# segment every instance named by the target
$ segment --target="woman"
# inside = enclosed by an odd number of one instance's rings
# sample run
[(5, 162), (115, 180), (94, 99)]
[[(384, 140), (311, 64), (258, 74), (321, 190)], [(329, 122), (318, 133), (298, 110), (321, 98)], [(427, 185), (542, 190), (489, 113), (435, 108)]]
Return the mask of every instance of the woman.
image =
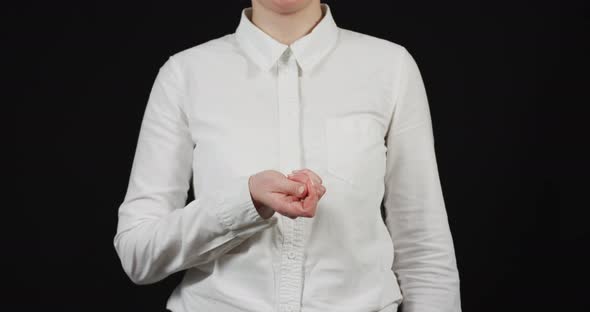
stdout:
[[(329, 6), (316, 0), (253, 0), (251, 7), (243, 9), (237, 31), (173, 54), (160, 69), (147, 103), (126, 196), (119, 209), (119, 222), (114, 244), (126, 273), (137, 284), (154, 283), (180, 270), (188, 270), (168, 301), (167, 308), (173, 311), (396, 311), (399, 304), (404, 312), (460, 311), (459, 279), (452, 240), (438, 176), (427, 96), (416, 62), (404, 47), (392, 42), (338, 27)], [(185, 204), (192, 177), (195, 200)]]

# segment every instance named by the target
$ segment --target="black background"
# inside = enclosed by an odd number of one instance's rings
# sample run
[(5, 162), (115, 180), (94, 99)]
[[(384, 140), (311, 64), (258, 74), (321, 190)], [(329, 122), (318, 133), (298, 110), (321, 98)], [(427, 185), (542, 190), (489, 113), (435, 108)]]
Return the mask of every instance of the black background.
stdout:
[[(555, 100), (555, 87), (561, 78), (557, 70), (562, 60), (560, 26), (575, 15), (561, 15), (561, 8), (536, 2), (417, 1), (329, 1), (337, 26), (384, 38), (403, 45), (413, 54), (422, 72), (430, 102), (440, 174), (461, 277), (463, 311), (561, 311), (566, 303), (588, 306), (584, 297), (588, 286), (583, 283), (564, 298), (559, 298), (567, 282), (588, 279), (588, 273), (565, 274), (563, 269), (585, 264), (582, 251), (564, 263), (559, 257), (561, 249), (577, 248), (588, 235), (584, 220), (565, 223), (559, 211), (560, 197), (552, 162), (556, 135), (545, 117), (563, 104)], [(118, 206), (125, 194), (143, 112), (157, 70), (171, 54), (236, 30), (242, 8), (251, 4), (244, 1), (174, 1), (110, 2), (88, 1), (57, 3), (52, 1), (23, 9), (32, 20), (13, 34), (26, 62), (14, 61), (27, 69), (20, 94), (25, 104), (17, 107), (16, 145), (19, 174), (16, 179), (19, 199), (35, 244), (23, 244), (14, 239), (12, 247), (26, 273), (17, 278), (14, 286), (29, 299), (4, 301), (16, 311), (43, 307), (63, 311), (164, 311), (165, 302), (183, 273), (176, 274), (157, 284), (136, 286), (124, 274), (112, 244), (116, 228)], [(587, 27), (587, 19), (576, 24), (578, 31)], [(570, 207), (579, 205), (569, 197)], [(561, 275), (568, 275), (566, 281), (560, 281)]]

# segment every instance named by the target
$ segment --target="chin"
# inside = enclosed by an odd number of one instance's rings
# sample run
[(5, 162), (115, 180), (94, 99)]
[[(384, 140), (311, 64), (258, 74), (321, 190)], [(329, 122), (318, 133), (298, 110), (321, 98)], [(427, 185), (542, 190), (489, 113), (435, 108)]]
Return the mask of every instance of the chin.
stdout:
[(275, 11), (282, 14), (287, 14), (296, 12), (310, 4), (311, 0), (259, 0), (260, 2), (265, 4), (265, 6), (271, 8)]

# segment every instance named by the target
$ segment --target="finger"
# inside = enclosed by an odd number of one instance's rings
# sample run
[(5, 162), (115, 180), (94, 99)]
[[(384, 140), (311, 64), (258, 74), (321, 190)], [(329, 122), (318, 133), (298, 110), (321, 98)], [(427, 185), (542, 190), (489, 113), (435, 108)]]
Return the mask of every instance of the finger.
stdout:
[(302, 199), (296, 196), (288, 195), (284, 195), (283, 193), (283, 197), (279, 199), (283, 202), (283, 206), (284, 210), (289, 210), (291, 214), (299, 215), (300, 210), (304, 209), (303, 208), (303, 203)]
[(320, 176), (312, 170), (308, 168), (302, 168), (304, 169), (294, 170), (295, 173), (300, 172), (302, 172), (307, 174), (312, 178), (315, 180), (313, 181), (317, 183), (315, 184), (320, 184), (324, 183), (324, 182)]
[(290, 214), (294, 214), (298, 216), (305, 217), (313, 217), (315, 214), (317, 203), (319, 200), (319, 191), (318, 187), (322, 185), (312, 185), (313, 181), (307, 174), (302, 172), (300, 173), (289, 175), (289, 179), (305, 183), (307, 190), (307, 196), (303, 199), (298, 198), (294, 196), (288, 195), (282, 195), (290, 197), (290, 198), (281, 197), (281, 200), (287, 200), (285, 201), (295, 200), (297, 201), (302, 200), (296, 205), (291, 204), (290, 203), (291, 207), (285, 206), (283, 209), (287, 210), (292, 209)]
[(287, 203), (285, 207), (286, 207), (285, 213), (286, 212), (288, 216), (292, 216), (296, 217), (305, 216), (305, 214), (303, 211), (303, 203), (299, 198), (291, 196), (291, 200), (293, 201)]
[(319, 175), (310, 169), (308, 168), (304, 168), (299, 170), (294, 170), (293, 173), (303, 172), (307, 174), (313, 179), (314, 179), (315, 184), (322, 184), (323, 182), (323, 181)]
[(315, 216), (315, 211), (317, 207), (317, 203), (319, 199), (318, 192), (317, 192), (315, 187), (311, 186), (311, 182), (309, 182), (308, 188), (311, 190), (308, 192), (308, 196), (304, 199), (303, 204), (303, 209), (307, 212), (306, 216), (311, 217)]
[(288, 178), (279, 179), (276, 185), (276, 191), (283, 194), (296, 196), (301, 198), (307, 196), (307, 189), (305, 183), (292, 180)]
[(292, 180), (303, 183), (303, 184), (307, 184), (308, 180), (310, 180), (310, 176), (304, 173), (296, 173), (294, 174), (288, 174), (287, 177)]
[(297, 173), (295, 174), (289, 174), (287, 178), (302, 183), (307, 186), (306, 187), (307, 191), (305, 195), (305, 197), (307, 197), (309, 193), (309, 189), (317, 186), (310, 186), (310, 184), (313, 184), (313, 181), (307, 174), (303, 173)]
[(317, 185), (316, 187), (318, 194), (323, 195), (323, 194), (325, 191), (325, 187), (322, 185)]
[(326, 192), (326, 188), (322, 185), (319, 185), (320, 192), (319, 193), (321, 198)]
[[(283, 206), (289, 215), (295, 215), (299, 217), (313, 217), (315, 213), (314, 207), (309, 208), (305, 209), (304, 206), (307, 199), (301, 199), (297, 197), (288, 195), (282, 195), (286, 197), (280, 199), (287, 203)], [(310, 187), (310, 182), (308, 182), (308, 187)]]
[(302, 204), (296, 196), (287, 195), (280, 193), (274, 193), (270, 198), (270, 203), (275, 211), (280, 214), (293, 219), (301, 215)]
[[(307, 182), (308, 179), (312, 180), (309, 173), (305, 173), (305, 171), (299, 170), (299, 172), (294, 174), (288, 174), (289, 178), (300, 182)], [(320, 197), (321, 198), (325, 192), (325, 188), (322, 184), (317, 184), (313, 186), (316, 189), (316, 193), (318, 193), (318, 202)]]

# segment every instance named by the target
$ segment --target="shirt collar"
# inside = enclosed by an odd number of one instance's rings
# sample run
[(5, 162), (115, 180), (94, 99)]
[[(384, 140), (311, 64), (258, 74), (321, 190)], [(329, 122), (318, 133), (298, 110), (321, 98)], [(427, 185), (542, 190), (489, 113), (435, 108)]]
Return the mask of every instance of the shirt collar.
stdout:
[(239, 24), (235, 32), (236, 39), (239, 45), (252, 60), (263, 70), (267, 71), (271, 69), (286, 49), (290, 47), (293, 55), (297, 62), (304, 72), (311, 71), (316, 64), (333, 48), (337, 40), (338, 34), (338, 27), (333, 18), (329, 5), (325, 3), (321, 3), (323, 17), (308, 34), (299, 38), (290, 45), (284, 44), (276, 40), (256, 26), (250, 19), (252, 12), (252, 7), (247, 7), (242, 10)]

